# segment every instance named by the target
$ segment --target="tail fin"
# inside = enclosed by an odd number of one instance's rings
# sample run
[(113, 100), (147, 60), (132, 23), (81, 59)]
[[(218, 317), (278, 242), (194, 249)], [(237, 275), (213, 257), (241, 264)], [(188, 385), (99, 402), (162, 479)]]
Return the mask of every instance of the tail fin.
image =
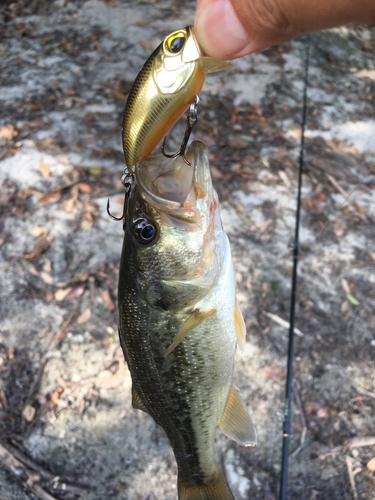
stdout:
[(221, 471), (217, 467), (217, 471), (215, 475), (210, 481), (203, 485), (194, 484), (185, 482), (179, 479), (178, 482), (178, 496), (179, 500), (235, 500), (233, 495), (225, 478)]

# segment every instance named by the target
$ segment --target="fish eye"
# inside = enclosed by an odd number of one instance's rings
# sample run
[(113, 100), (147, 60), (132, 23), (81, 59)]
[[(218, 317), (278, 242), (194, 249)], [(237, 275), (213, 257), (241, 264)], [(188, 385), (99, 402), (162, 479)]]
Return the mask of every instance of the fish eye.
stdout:
[(148, 220), (142, 219), (136, 223), (134, 230), (137, 240), (140, 244), (145, 245), (151, 244), (156, 239), (158, 231), (154, 223)]
[(182, 32), (177, 32), (179, 33), (175, 33), (168, 38), (166, 42), (166, 48), (171, 52), (174, 54), (178, 54), (180, 52), (184, 45), (186, 40), (186, 34)]

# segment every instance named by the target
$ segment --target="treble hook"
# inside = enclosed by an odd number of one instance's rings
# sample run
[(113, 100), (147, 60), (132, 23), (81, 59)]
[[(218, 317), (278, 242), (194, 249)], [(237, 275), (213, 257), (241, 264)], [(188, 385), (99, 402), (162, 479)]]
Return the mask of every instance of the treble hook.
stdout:
[(133, 174), (124, 169), (124, 172), (122, 176), (121, 181), (125, 189), (125, 195), (124, 200), (123, 213), (121, 217), (115, 217), (110, 211), (110, 203), (108, 198), (107, 202), (107, 213), (112, 220), (119, 221), (123, 220), (125, 225), (128, 208), (128, 202), (134, 178)]
[(179, 149), (176, 153), (169, 154), (165, 152), (166, 140), (166, 135), (164, 138), (162, 146), (161, 151), (164, 156), (168, 158), (175, 158), (178, 156), (182, 156), (185, 163), (191, 166), (191, 163), (187, 159), (185, 155), (185, 151), (192, 131), (198, 120), (197, 109), (197, 105), (199, 101), (199, 97), (197, 94), (194, 99), (190, 104), (190, 109), (189, 114), (187, 118), (187, 124), (184, 136), (181, 145)]

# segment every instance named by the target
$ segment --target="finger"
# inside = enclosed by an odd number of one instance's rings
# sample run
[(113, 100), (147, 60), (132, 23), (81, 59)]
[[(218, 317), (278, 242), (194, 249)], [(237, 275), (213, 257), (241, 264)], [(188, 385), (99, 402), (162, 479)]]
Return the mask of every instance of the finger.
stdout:
[(353, 22), (368, 24), (375, 22), (375, 0), (198, 0), (198, 8), (195, 20), (195, 26), (198, 39), (207, 54), (217, 58), (226, 59), (232, 59), (261, 50), (304, 33), (346, 24)]

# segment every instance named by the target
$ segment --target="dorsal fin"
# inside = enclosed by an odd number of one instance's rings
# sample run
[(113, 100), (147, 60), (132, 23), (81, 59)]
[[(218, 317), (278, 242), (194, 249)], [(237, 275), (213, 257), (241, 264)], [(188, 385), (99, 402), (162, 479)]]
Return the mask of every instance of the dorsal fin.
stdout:
[(229, 390), (228, 396), (222, 417), (218, 425), (221, 430), (231, 439), (243, 446), (250, 446), (255, 445), (257, 440), (255, 427), (245, 407), (243, 402), (238, 393), (236, 388), (232, 385)]
[(165, 357), (169, 355), (186, 337), (189, 333), (206, 319), (214, 314), (217, 311), (214, 309), (207, 311), (195, 311), (183, 324), (177, 333), (174, 339), (166, 352)]
[(236, 336), (237, 340), (237, 344), (241, 352), (242, 353), (243, 353), (245, 348), (246, 342), (246, 328), (245, 324), (237, 299), (235, 299), (234, 315), (235, 331)]

